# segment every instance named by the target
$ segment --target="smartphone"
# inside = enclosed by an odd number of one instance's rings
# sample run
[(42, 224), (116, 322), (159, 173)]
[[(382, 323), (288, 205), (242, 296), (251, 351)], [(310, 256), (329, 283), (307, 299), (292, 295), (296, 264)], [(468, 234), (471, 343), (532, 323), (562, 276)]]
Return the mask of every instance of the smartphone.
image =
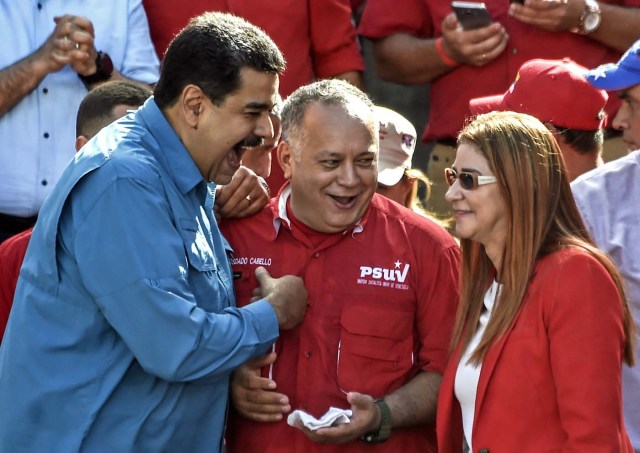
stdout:
[(459, 22), (464, 30), (471, 30), (489, 26), (493, 21), (486, 8), (485, 3), (462, 1), (453, 1), (451, 5)]

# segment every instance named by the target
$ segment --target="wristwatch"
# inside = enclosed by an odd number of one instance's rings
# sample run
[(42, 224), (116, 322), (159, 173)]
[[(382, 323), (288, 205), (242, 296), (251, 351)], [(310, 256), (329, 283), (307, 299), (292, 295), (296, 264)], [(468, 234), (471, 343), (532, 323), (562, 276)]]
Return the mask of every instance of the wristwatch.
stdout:
[(93, 85), (97, 83), (106, 81), (112, 77), (114, 67), (110, 56), (106, 53), (98, 50), (95, 61), (96, 67), (96, 73), (86, 76), (78, 74), (78, 76), (88, 90)]
[(378, 431), (365, 434), (361, 438), (362, 441), (372, 444), (377, 444), (385, 442), (390, 437), (391, 431), (391, 415), (389, 407), (383, 399), (378, 399), (373, 402), (380, 409), (381, 417), (381, 425)]
[(585, 9), (580, 18), (579, 26), (571, 30), (572, 32), (586, 35), (595, 31), (599, 26), (601, 22), (601, 11), (598, 2), (595, 0), (585, 0)]

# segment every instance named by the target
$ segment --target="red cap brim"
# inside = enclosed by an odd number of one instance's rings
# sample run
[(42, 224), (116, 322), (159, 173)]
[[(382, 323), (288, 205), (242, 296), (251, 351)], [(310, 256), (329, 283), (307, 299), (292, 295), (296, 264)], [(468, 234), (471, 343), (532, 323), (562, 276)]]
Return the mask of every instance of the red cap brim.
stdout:
[(497, 95), (474, 98), (469, 101), (469, 109), (472, 115), (477, 115), (490, 112), (495, 110), (499, 110), (499, 108), (502, 103), (504, 98), (504, 94)]

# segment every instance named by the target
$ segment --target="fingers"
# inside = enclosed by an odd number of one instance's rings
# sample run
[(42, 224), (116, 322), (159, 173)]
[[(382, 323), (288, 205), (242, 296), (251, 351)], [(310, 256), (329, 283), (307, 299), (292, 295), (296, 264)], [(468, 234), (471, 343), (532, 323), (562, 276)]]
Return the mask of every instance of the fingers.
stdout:
[(253, 289), (252, 294), (250, 300), (251, 303), (261, 299), (264, 298), (264, 295), (262, 290), (261, 287), (257, 287)]
[(274, 279), (270, 275), (268, 271), (262, 266), (258, 266), (255, 270), (255, 274), (259, 287), (255, 288), (252, 293), (252, 300), (259, 294), (262, 298), (266, 297), (273, 290), (274, 284)]
[(226, 217), (241, 218), (255, 214), (264, 208), (268, 202), (268, 198), (265, 193), (261, 192), (258, 193), (252, 192), (248, 195), (227, 213)]
[(273, 391), (276, 387), (275, 381), (260, 376), (260, 367), (272, 364), (276, 357), (276, 353), (270, 353), (245, 364), (234, 371), (231, 384), (231, 396), (234, 406), (239, 413), (252, 420), (264, 422), (270, 422), (281, 420), (284, 414), (291, 410), (287, 396)]
[(249, 216), (261, 210), (268, 203), (268, 193), (261, 183), (257, 175), (248, 168), (241, 166), (236, 172), (228, 185), (219, 187), (216, 193), (216, 206), (217, 212), (223, 217), (235, 217), (237, 218)]
[(494, 23), (486, 27), (475, 30), (465, 31), (459, 26), (455, 15), (451, 14), (444, 19), (443, 24), (443, 45), (446, 52), (452, 56), (454, 60), (470, 65), (478, 66), (482, 66), (490, 62), (503, 52), (508, 42), (508, 36), (503, 26), (499, 23)]
[(54, 64), (53, 70), (61, 69), (62, 66), (69, 64), (77, 73), (90, 73), (95, 72), (95, 58), (96, 52), (94, 46), (94, 32), (92, 23), (84, 17), (69, 15), (55, 17), (56, 28), (43, 47), (47, 56)]
[(542, 28), (546, 30), (559, 32), (570, 30), (578, 24), (584, 8), (584, 2), (573, 0), (527, 0), (524, 5), (520, 4), (512, 3), (509, 8), (509, 15), (520, 21)]
[(286, 395), (263, 389), (250, 389), (240, 386), (236, 383), (232, 382), (231, 389), (231, 396), (233, 404), (237, 411), (247, 418), (257, 421), (269, 422), (278, 421), (282, 419), (283, 415), (291, 411), (288, 398)]
[(477, 66), (482, 66), (490, 62), (499, 56), (505, 49), (508, 43), (507, 37), (497, 36), (488, 40), (476, 48), (473, 55), (470, 59), (469, 65), (470, 64)]
[(302, 424), (302, 422), (298, 422), (295, 427), (301, 430), (308, 438), (317, 443), (342, 444), (360, 438), (366, 433), (371, 431), (376, 422), (376, 418), (378, 415), (378, 410), (373, 401), (371, 396), (353, 392), (347, 393), (347, 399), (351, 406), (353, 413), (349, 424), (342, 424), (326, 428), (322, 428), (315, 431), (311, 431)]
[(277, 422), (283, 419), (285, 414), (291, 411), (290, 406), (280, 406), (258, 405), (247, 404), (242, 406), (236, 405), (233, 407), (244, 417), (251, 420), (259, 422)]
[(268, 271), (262, 266), (258, 266), (255, 270), (255, 275), (257, 279), (259, 284), (261, 285), (269, 283), (271, 279), (271, 277)]
[(365, 433), (360, 426), (356, 426), (352, 422), (338, 425), (327, 428), (321, 428), (315, 431), (310, 430), (303, 425), (301, 421), (296, 423), (295, 427), (303, 432), (308, 438), (314, 442), (324, 444), (342, 444), (359, 438)]
[(358, 409), (365, 409), (369, 410), (374, 407), (374, 401), (372, 397), (367, 395), (362, 394), (357, 392), (349, 392), (347, 395), (347, 401), (353, 406)]

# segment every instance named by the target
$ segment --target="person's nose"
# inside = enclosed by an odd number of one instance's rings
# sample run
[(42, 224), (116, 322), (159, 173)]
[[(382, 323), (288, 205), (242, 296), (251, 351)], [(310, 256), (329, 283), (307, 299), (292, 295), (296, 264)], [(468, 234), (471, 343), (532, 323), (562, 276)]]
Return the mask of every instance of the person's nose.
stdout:
[(451, 203), (454, 201), (460, 200), (462, 197), (462, 192), (460, 189), (458, 181), (457, 180), (450, 186), (449, 186), (445, 194), (445, 200)]
[(617, 130), (623, 130), (628, 129), (629, 125), (629, 121), (630, 109), (626, 102), (622, 102), (622, 103), (615, 116), (612, 122), (612, 127)]
[(354, 164), (350, 162), (343, 162), (339, 171), (337, 182), (341, 185), (347, 187), (353, 187), (359, 184), (360, 180), (357, 170)]
[(268, 112), (263, 112), (258, 119), (254, 131), (255, 134), (266, 139), (274, 138), (274, 128), (270, 113)]

